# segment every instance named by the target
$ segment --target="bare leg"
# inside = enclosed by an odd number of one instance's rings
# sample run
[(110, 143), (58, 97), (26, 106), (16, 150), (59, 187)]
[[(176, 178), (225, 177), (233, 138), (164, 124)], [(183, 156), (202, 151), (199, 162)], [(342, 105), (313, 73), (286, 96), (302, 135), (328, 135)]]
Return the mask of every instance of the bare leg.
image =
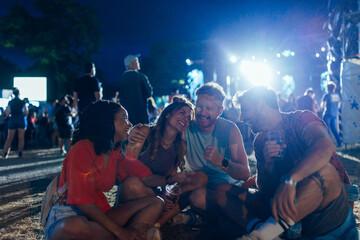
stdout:
[(155, 223), (159, 217), (162, 212), (163, 206), (163, 201), (154, 196), (151, 197), (146, 197), (138, 199), (125, 203), (120, 206), (112, 208), (105, 214), (116, 222), (121, 226), (133, 226), (141, 222), (151, 222)]
[(25, 129), (17, 129), (18, 131), (18, 152), (21, 153), (22, 153), (24, 145), (24, 141)]
[(119, 203), (125, 203), (129, 201), (145, 197), (151, 196), (155, 196), (154, 192), (148, 187), (137, 177), (127, 177), (124, 182), (122, 182), (121, 186), (118, 192), (117, 201)]
[(8, 135), (5, 143), (4, 150), (4, 154), (9, 152), (10, 150), (10, 146), (12, 142), (15, 135), (16, 130), (14, 129), (9, 129), (8, 131)]
[(66, 144), (66, 151), (69, 152), (71, 147), (71, 143), (70, 138), (66, 138), (65, 140)]
[(114, 239), (113, 234), (106, 230), (103, 226), (96, 222), (87, 220), (87, 218), (83, 216), (74, 216), (72, 217), (66, 218), (62, 220), (55, 226), (53, 234), (51, 236), (50, 240), (57, 240), (78, 239), (83, 240), (81, 239), (87, 240), (87, 239), (91, 240), (100, 239)]
[(63, 138), (59, 138), (59, 141), (60, 153), (63, 153), (64, 151), (64, 139)]

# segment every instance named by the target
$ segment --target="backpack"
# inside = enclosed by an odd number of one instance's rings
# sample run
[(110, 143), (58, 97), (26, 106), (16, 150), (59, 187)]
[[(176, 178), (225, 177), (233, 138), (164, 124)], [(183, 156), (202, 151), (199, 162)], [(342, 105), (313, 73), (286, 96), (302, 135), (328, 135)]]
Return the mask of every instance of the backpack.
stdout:
[(47, 187), (42, 201), (40, 222), (41, 220), (41, 226), (44, 227), (46, 226), (48, 217), (51, 209), (52, 207), (59, 199), (64, 193), (67, 189), (67, 186), (65, 182), (64, 186), (60, 189), (57, 188), (59, 188), (60, 174), (54, 177), (54, 178)]

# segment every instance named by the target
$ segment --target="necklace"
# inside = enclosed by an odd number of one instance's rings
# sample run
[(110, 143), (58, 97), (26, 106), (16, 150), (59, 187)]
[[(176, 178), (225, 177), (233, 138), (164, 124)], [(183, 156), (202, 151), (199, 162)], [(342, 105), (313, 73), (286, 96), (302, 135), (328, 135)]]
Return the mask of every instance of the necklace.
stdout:
[(163, 144), (161, 145), (168, 147), (172, 145), (173, 143), (174, 142), (168, 143), (163, 142), (165, 141), (160, 142)]

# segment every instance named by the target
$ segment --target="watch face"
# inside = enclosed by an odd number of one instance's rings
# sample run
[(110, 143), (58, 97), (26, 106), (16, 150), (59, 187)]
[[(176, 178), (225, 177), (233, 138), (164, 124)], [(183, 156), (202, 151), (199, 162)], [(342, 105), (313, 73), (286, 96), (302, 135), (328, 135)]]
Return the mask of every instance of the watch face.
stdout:
[(226, 168), (228, 166), (229, 162), (228, 160), (224, 158), (222, 161), (222, 167)]

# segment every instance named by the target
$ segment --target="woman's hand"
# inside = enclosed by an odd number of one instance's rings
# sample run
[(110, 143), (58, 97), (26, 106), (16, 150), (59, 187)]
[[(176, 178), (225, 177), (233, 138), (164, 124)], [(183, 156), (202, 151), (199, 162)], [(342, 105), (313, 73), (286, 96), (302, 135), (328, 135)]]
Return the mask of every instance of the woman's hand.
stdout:
[(148, 131), (149, 131), (148, 127), (140, 123), (138, 124), (137, 124), (132, 128), (131, 128), (128, 139), (129, 143), (132, 144), (141, 143), (142, 145), (145, 141), (148, 135)]
[(163, 211), (167, 212), (172, 210), (178, 205), (179, 197), (180, 196), (177, 196), (174, 202), (167, 197), (163, 195), (161, 195), (162, 198), (165, 202), (163, 209)]

